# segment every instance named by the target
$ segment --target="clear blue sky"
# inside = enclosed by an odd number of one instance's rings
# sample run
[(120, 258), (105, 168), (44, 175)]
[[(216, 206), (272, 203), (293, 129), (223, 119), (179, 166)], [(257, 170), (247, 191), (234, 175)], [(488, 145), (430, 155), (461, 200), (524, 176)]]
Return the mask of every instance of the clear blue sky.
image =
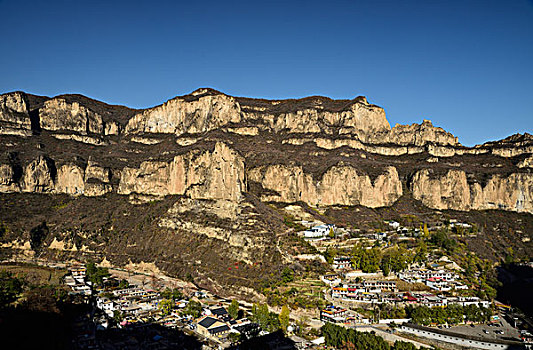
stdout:
[(470, 145), (504, 137), (517, 132), (533, 132), (533, 4), (532, 0), (482, 1), (429, 0), (353, 1), (123, 1), (42, 1), (0, 0), (0, 92), (19, 90), (50, 96), (62, 93), (79, 93), (110, 103), (138, 107), (147, 107), (159, 104), (172, 97), (188, 93), (199, 87), (212, 87), (232, 95), (271, 98), (291, 98), (322, 94), (334, 98), (352, 98), (360, 94), (385, 108), (391, 125), (418, 122), (425, 118), (455, 134), (463, 144)]

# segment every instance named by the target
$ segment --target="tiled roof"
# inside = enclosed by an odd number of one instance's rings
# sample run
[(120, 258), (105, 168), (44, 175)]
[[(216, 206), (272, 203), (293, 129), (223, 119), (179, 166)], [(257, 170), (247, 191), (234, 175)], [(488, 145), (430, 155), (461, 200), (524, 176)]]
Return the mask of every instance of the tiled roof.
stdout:
[(211, 312), (215, 315), (227, 315), (228, 313), (225, 308), (221, 307), (212, 309), (211, 308)]
[(212, 325), (218, 321), (214, 318), (210, 317), (206, 317), (198, 323), (200, 325), (205, 328), (209, 328)]
[(215, 334), (220, 333), (225, 331), (229, 331), (231, 329), (226, 325), (225, 324), (211, 329), (209, 329), (209, 333), (211, 334)]

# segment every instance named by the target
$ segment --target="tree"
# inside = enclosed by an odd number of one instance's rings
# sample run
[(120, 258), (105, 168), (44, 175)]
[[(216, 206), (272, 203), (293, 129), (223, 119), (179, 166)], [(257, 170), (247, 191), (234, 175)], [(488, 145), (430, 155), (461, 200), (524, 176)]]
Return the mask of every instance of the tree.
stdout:
[(241, 342), (242, 338), (240, 333), (232, 332), (228, 334), (228, 340), (229, 340), (231, 344), (236, 344), (240, 342)]
[(379, 268), (380, 263), (381, 259), (381, 254), (380, 250), (376, 248), (372, 248), (364, 251), (360, 261), (359, 266), (362, 271), (366, 273), (372, 273), (376, 272)]
[(228, 308), (228, 314), (229, 314), (231, 318), (236, 319), (238, 318), (239, 312), (239, 303), (236, 301), (238, 300), (232, 300), (232, 301), (229, 307)]
[(119, 282), (118, 288), (120, 289), (124, 289), (129, 287), (129, 282), (127, 280), (123, 279)]
[(281, 277), (283, 283), (288, 283), (294, 281), (294, 272), (291, 268), (287, 267), (286, 267), (282, 270)]
[(30, 230), (30, 244), (31, 248), (35, 251), (39, 250), (49, 231), (45, 221), (44, 220), (41, 224), (35, 227)]
[(123, 320), (123, 316), (122, 312), (118, 310), (114, 310), (113, 313), (113, 320), (117, 323), (119, 323)]
[(304, 334), (304, 330), (308, 327), (308, 323), (309, 319), (307, 316), (303, 316), (297, 321), (296, 322), (296, 331), (297, 335), (301, 336)]
[(289, 318), (290, 312), (287, 306), (285, 305), (284, 305), (281, 310), (280, 314), (279, 315), (279, 321), (281, 329), (285, 332), (286, 332), (289, 325)]
[(334, 228), (330, 228), (328, 236), (332, 239), (335, 238), (335, 233), (333, 229)]
[(201, 315), (202, 309), (202, 307), (200, 303), (193, 300), (190, 300), (187, 306), (184, 310), (185, 314), (191, 315), (193, 318), (197, 318)]
[(417, 246), (415, 251), (414, 262), (419, 263), (425, 263), (427, 260), (427, 252), (428, 252), (426, 243), (423, 239), (419, 239), (417, 243)]
[(10, 272), (6, 271), (0, 271), (0, 309), (15, 301), (18, 297), (18, 295), (22, 292), (24, 283), (23, 284), (23, 280), (16, 277)]
[(108, 269), (103, 267), (97, 267), (95, 263), (91, 261), (86, 264), (86, 273), (87, 279), (93, 283), (95, 285), (102, 285), (103, 283), (103, 278), (106, 277), (110, 276)]
[(424, 223), (423, 230), (423, 237), (425, 238), (429, 237), (429, 231), (427, 225), (427, 223)]
[(384, 256), (381, 262), (381, 268), (382, 272), (385, 277), (389, 275), (391, 266), (390, 256), (386, 255), (388, 256)]
[(158, 307), (161, 312), (162, 315), (164, 316), (168, 315), (172, 312), (173, 306), (173, 301), (169, 299), (162, 299), (159, 303)]

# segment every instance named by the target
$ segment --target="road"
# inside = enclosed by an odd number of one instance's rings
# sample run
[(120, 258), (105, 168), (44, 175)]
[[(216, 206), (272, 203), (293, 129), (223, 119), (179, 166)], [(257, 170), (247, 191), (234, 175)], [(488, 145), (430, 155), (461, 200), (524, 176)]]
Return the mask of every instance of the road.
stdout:
[(377, 327), (373, 326), (353, 326), (349, 328), (355, 329), (360, 332), (370, 332), (374, 331), (378, 335), (385, 339), (385, 340), (393, 343), (397, 341), (400, 341), (412, 343), (417, 349), (423, 347), (429, 347), (428, 344), (421, 343), (392, 333), (389, 333)]

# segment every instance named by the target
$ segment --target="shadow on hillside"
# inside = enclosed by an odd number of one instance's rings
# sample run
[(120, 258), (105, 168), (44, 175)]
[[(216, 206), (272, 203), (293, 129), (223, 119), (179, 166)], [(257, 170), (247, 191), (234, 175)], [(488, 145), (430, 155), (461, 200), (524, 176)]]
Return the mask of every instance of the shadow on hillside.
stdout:
[(238, 350), (288, 350), (297, 349), (295, 343), (291, 339), (287, 338), (281, 330), (263, 336), (257, 337), (247, 340), (242, 343), (238, 345), (233, 346), (227, 349)]
[(504, 267), (498, 268), (498, 280), (502, 283), (497, 292), (497, 300), (519, 308), (526, 313), (529, 317), (533, 317), (533, 300), (531, 297), (533, 294), (533, 268), (526, 266), (511, 265)]
[(66, 316), (65, 314), (17, 309), (8, 309), (0, 311), (0, 349), (120, 349), (124, 350), (135, 349), (181, 349), (192, 350), (201, 349), (203, 344), (195, 337), (186, 334), (180, 330), (167, 328), (156, 324), (140, 324), (121, 329), (96, 330), (96, 326), (90, 321), (90, 315), (80, 308), (79, 313)]

